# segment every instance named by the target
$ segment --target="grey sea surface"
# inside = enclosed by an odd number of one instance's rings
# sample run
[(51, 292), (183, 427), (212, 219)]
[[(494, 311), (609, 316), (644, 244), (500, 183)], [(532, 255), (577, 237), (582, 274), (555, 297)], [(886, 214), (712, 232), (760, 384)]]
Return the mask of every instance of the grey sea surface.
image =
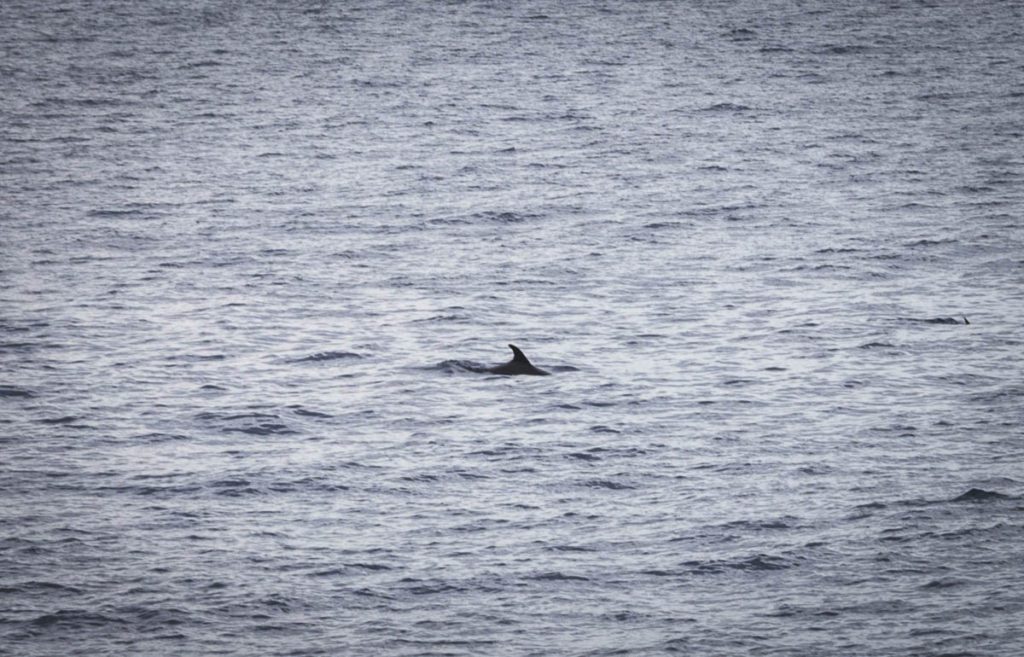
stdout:
[[(130, 2), (3, 0), (0, 20), (0, 655), (965, 655), (1018, 657), (1024, 647), (1024, 4), (998, 1), (870, 2)], [(509, 360), (512, 342), (552, 377), (496, 376), (478, 370)]]

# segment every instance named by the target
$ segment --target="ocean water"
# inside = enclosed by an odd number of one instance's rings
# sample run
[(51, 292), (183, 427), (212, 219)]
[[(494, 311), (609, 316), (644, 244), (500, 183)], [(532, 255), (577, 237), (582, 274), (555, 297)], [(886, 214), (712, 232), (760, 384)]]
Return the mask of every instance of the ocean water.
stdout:
[[(1019, 656), (1024, 642), (1024, 5), (1001, 1), (785, 2), (51, 2), (3, 1), (0, 19), (0, 655), (936, 655)], [(513, 342), (552, 377), (502, 377), (478, 371), (509, 359)]]

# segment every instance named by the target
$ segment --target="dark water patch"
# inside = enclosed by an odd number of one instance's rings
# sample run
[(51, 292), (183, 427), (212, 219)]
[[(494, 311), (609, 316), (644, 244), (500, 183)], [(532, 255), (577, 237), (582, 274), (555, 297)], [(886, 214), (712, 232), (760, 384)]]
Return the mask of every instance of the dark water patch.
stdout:
[(250, 482), (245, 479), (238, 479), (228, 478), (211, 482), (210, 486), (214, 488), (243, 488), (250, 487)]
[(637, 488), (631, 485), (603, 479), (594, 479), (581, 482), (579, 485), (589, 488), (613, 490), (617, 491), (622, 490), (631, 490)]
[(350, 261), (353, 260), (358, 260), (366, 257), (366, 253), (359, 251), (350, 249), (343, 251), (335, 252), (331, 254), (332, 257)]
[[(904, 246), (911, 248), (923, 248), (946, 245), (956, 243), (959, 241), (955, 239), (941, 239), (937, 240), (929, 239), (922, 239), (905, 243)], [(921, 207), (921, 204), (907, 204), (904, 208), (915, 207)], [(931, 206), (923, 206), (927, 208)]]
[(500, 288), (509, 287), (519, 289), (525, 287), (552, 287), (560, 285), (557, 281), (545, 278), (516, 278), (518, 279), (502, 280), (497, 281), (493, 284)]
[(566, 455), (566, 458), (570, 458), (575, 459), (586, 461), (598, 461), (602, 459), (598, 456), (583, 452), (574, 452)]
[[(266, 491), (260, 489), (252, 486), (247, 486), (243, 487), (234, 487), (218, 488), (213, 494), (219, 497), (234, 498), (240, 498), (255, 495), (261, 495), (266, 494)], [(208, 536), (196, 536), (194, 540), (214, 540), (216, 537)]]
[(523, 223), (540, 219), (542, 215), (531, 213), (508, 211), (487, 211), (485, 212), (476, 213), (471, 217), (478, 221), (482, 220), (488, 222), (500, 224), (516, 224)]
[(257, 436), (296, 434), (296, 432), (280, 421), (280, 417), (276, 414), (268, 413), (251, 413), (231, 414), (215, 412), (203, 412), (196, 415), (196, 419), (222, 425), (221, 430), (226, 433), (241, 433)]
[(902, 437), (914, 436), (919, 429), (915, 426), (896, 423), (892, 425), (871, 427), (871, 432), (884, 433), (895, 433)]
[(436, 322), (467, 322), (471, 320), (471, 317), (467, 315), (457, 314), (449, 314), (447, 315), (437, 315), (426, 318), (416, 319), (413, 323)]
[(586, 582), (591, 580), (583, 576), (567, 574), (556, 571), (551, 571), (549, 572), (541, 573), (536, 575), (528, 576), (527, 579), (537, 581), (571, 581)]
[(681, 564), (694, 574), (717, 574), (734, 570), (750, 572), (761, 572), (785, 570), (791, 568), (794, 564), (788, 560), (777, 556), (762, 554), (758, 554), (749, 557), (727, 560), (688, 561)]
[(203, 68), (213, 68), (222, 66), (224, 63), (217, 60), (209, 59), (211, 60), (204, 60), (185, 62), (180, 65), (181, 69), (187, 70)]
[(541, 117), (537, 116), (514, 115), (512, 116), (505, 116), (498, 119), (503, 122), (514, 123), (537, 122), (542, 121)]
[(868, 343), (862, 344), (857, 348), (864, 349), (896, 349), (895, 345), (885, 342), (870, 342)]
[(63, 417), (49, 418), (43, 418), (36, 421), (42, 424), (53, 425), (70, 425), (78, 421), (80, 418), (73, 416), (61, 416)]
[(179, 434), (159, 432), (149, 432), (151, 433), (138, 434), (131, 437), (133, 441), (137, 441), (143, 443), (157, 443), (169, 441), (175, 441), (186, 440), (190, 438), (188, 435), (183, 434)]
[(879, 502), (872, 502), (855, 506), (852, 512), (846, 516), (846, 520), (853, 521), (859, 521), (874, 516), (877, 512), (888, 508), (887, 504)]
[(80, 609), (63, 609), (58, 611), (39, 616), (29, 622), (34, 626), (47, 629), (58, 628), (66, 630), (81, 629), (92, 627), (124, 626), (128, 623), (126, 619)]
[(815, 254), (824, 255), (839, 254), (858, 253), (862, 251), (861, 249), (853, 248), (834, 248), (829, 247), (820, 249), (814, 251)]
[(267, 491), (278, 493), (291, 493), (296, 492), (307, 493), (311, 492), (326, 493), (331, 493), (350, 490), (350, 486), (342, 484), (326, 481), (321, 477), (306, 477), (291, 481), (276, 481), (266, 486)]
[(444, 582), (422, 582), (418, 580), (406, 578), (401, 581), (404, 583), (410, 583), (415, 585), (406, 588), (407, 593), (417, 596), (422, 596), (435, 595), (445, 593), (454, 593), (461, 592), (463, 588)]
[(349, 568), (372, 571), (377, 572), (393, 570), (393, 566), (377, 563), (355, 562), (357, 563), (346, 563), (345, 566)]
[(715, 104), (699, 109), (698, 112), (718, 113), (739, 113), (749, 111), (751, 108), (745, 105), (726, 102)]
[(195, 418), (201, 420), (219, 420), (230, 421), (252, 419), (250, 420), (273, 419), (279, 419), (278, 415), (271, 413), (261, 413), (257, 412), (247, 413), (228, 413), (208, 411), (204, 411), (195, 415)]
[(741, 520), (729, 522), (721, 525), (722, 528), (730, 530), (755, 531), (766, 531), (787, 530), (793, 527), (797, 519), (793, 517), (787, 516), (788, 517), (769, 520)]
[(784, 272), (795, 272), (812, 271), (816, 272), (821, 271), (848, 271), (852, 269), (852, 266), (841, 264), (824, 263), (822, 264), (803, 264), (780, 270)]
[(470, 472), (458, 470), (453, 473), (457, 476), (463, 479), (476, 480), (482, 480), (488, 479), (492, 478), (488, 475), (476, 472)]
[(743, 27), (741, 28), (734, 28), (726, 32), (724, 36), (733, 40), (745, 41), (752, 39), (757, 36), (757, 32), (752, 29)]
[(168, 356), (164, 360), (173, 361), (196, 362), (222, 361), (226, 359), (225, 354), (210, 354), (206, 355), (202, 354), (181, 354)]
[(326, 352), (320, 352), (307, 356), (293, 360), (294, 363), (305, 363), (309, 362), (316, 363), (344, 360), (362, 359), (364, 357), (356, 352), (340, 351), (328, 351)]
[(803, 617), (810, 618), (833, 618), (841, 615), (840, 611), (834, 609), (815, 607), (805, 607), (797, 605), (786, 604), (782, 604), (775, 611), (765, 613), (765, 617), (778, 618)]
[(470, 452), (471, 455), (475, 455), (495, 457), (503, 457), (513, 459), (533, 459), (543, 454), (545, 451), (534, 447), (528, 447), (517, 444), (505, 444), (496, 446), (486, 449)]
[(333, 417), (332, 415), (325, 413), (306, 409), (302, 407), (292, 407), (294, 414), (307, 417), (320, 418), (325, 419)]
[(0, 344), (0, 352), (9, 351), (20, 351), (29, 350), (38, 347), (45, 347), (50, 346), (45, 343), (27, 342), (5, 342)]
[(855, 44), (834, 44), (821, 47), (816, 51), (821, 54), (841, 56), (864, 54), (871, 51), (871, 47), (865, 45)]
[(310, 577), (334, 577), (348, 574), (348, 568), (344, 567), (334, 568), (316, 571), (309, 574)]
[(979, 503), (990, 502), (1003, 500), (1014, 499), (1012, 496), (992, 491), (976, 488), (971, 489), (950, 501), (959, 503), (966, 502)]
[[(964, 185), (956, 187), (956, 191), (967, 194), (984, 194), (998, 191), (993, 187), (982, 185)], [(988, 236), (984, 235), (980, 235), (979, 238), (984, 239), (988, 239)]]
[[(172, 499), (191, 496), (203, 490), (201, 486), (186, 484), (180, 485), (154, 486), (97, 486), (95, 490), (103, 492), (109, 492), (117, 494), (128, 493), (145, 497), (152, 497), (162, 499)], [(192, 518), (187, 514), (177, 514), (186, 518)]]
[(937, 325), (965, 325), (970, 323), (965, 316), (962, 320), (951, 317), (935, 317), (933, 318), (901, 318), (902, 321), (914, 323)]
[(682, 573), (679, 571), (656, 569), (647, 569), (639, 571), (639, 574), (654, 577), (679, 577)]
[[(709, 560), (705, 561), (699, 560), (688, 560), (679, 564), (690, 574), (700, 575), (717, 574), (724, 572), (726, 568), (723, 563), (715, 560)], [(673, 541), (682, 541), (682, 538), (678, 538)]]
[(35, 594), (58, 595), (79, 595), (83, 593), (83, 589), (71, 585), (45, 581), (38, 581), (34, 580), (8, 585), (0, 585), (0, 594), (35, 595)]
[(473, 222), (467, 218), (453, 217), (444, 217), (440, 218), (435, 218), (428, 221), (427, 223), (431, 225), (452, 226), (469, 225)]
[(969, 398), (971, 402), (982, 404), (1001, 404), (1007, 402), (1011, 402), (1024, 397), (1024, 386), (1012, 385), (971, 395)]
[(361, 597), (378, 599), (381, 600), (393, 600), (395, 597), (382, 591), (376, 590), (369, 588), (363, 587), (361, 588), (352, 589), (353, 594)]
[(547, 551), (565, 553), (582, 553), (595, 552), (596, 548), (593, 548), (575, 545), (569, 545), (559, 544), (557, 545), (551, 545), (544, 548)]
[(944, 590), (963, 587), (969, 584), (968, 580), (952, 577), (945, 577), (932, 580), (921, 586), (920, 588), (924, 590)]
[(6, 385), (0, 384), (0, 397), (21, 398), (32, 398), (36, 396), (35, 393), (27, 389), (11, 385)]
[(654, 222), (643, 225), (644, 230), (656, 231), (667, 230), (674, 230), (686, 228), (690, 228), (691, 224), (677, 221), (665, 221), (661, 222)]
[(441, 477), (439, 475), (427, 473), (422, 473), (414, 475), (406, 475), (399, 478), (403, 481), (414, 482), (434, 482), (439, 481)]
[(285, 435), (298, 433), (282, 423), (263, 422), (253, 426), (237, 427), (229, 427), (222, 429), (226, 433), (240, 433), (257, 436)]
[(127, 218), (131, 218), (139, 216), (140, 212), (136, 209), (96, 209), (88, 212), (87, 216), (95, 218), (112, 219)]

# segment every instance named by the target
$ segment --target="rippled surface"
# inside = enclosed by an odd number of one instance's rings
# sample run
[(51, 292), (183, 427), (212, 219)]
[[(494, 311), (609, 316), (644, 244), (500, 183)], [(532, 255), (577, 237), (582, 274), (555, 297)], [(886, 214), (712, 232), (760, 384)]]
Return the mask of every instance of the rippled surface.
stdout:
[[(1019, 655), (1024, 647), (1024, 469), (1022, 356), (1024, 15), (1015, 3), (688, 3), (451, 3), (135, 3), (117, 7), (16, 1), (0, 4), (0, 190), (0, 491), (0, 638), (11, 654), (511, 655), (696, 654)], [(508, 360), (507, 342), (518, 344), (550, 377), (498, 377), (471, 370)]]

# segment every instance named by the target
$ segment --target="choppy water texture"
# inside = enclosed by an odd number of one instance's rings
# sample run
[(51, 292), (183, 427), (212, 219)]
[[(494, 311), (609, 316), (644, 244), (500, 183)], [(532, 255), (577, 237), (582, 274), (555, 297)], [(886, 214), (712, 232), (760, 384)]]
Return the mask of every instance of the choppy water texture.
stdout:
[[(645, 2), (515, 3), (33, 2), (0, 3), (0, 259), (0, 652), (12, 655), (1020, 655), (1024, 649), (1024, 329), (1024, 9), (1016, 2)], [(552, 377), (501, 377), (472, 371), (508, 360), (511, 341)]]

